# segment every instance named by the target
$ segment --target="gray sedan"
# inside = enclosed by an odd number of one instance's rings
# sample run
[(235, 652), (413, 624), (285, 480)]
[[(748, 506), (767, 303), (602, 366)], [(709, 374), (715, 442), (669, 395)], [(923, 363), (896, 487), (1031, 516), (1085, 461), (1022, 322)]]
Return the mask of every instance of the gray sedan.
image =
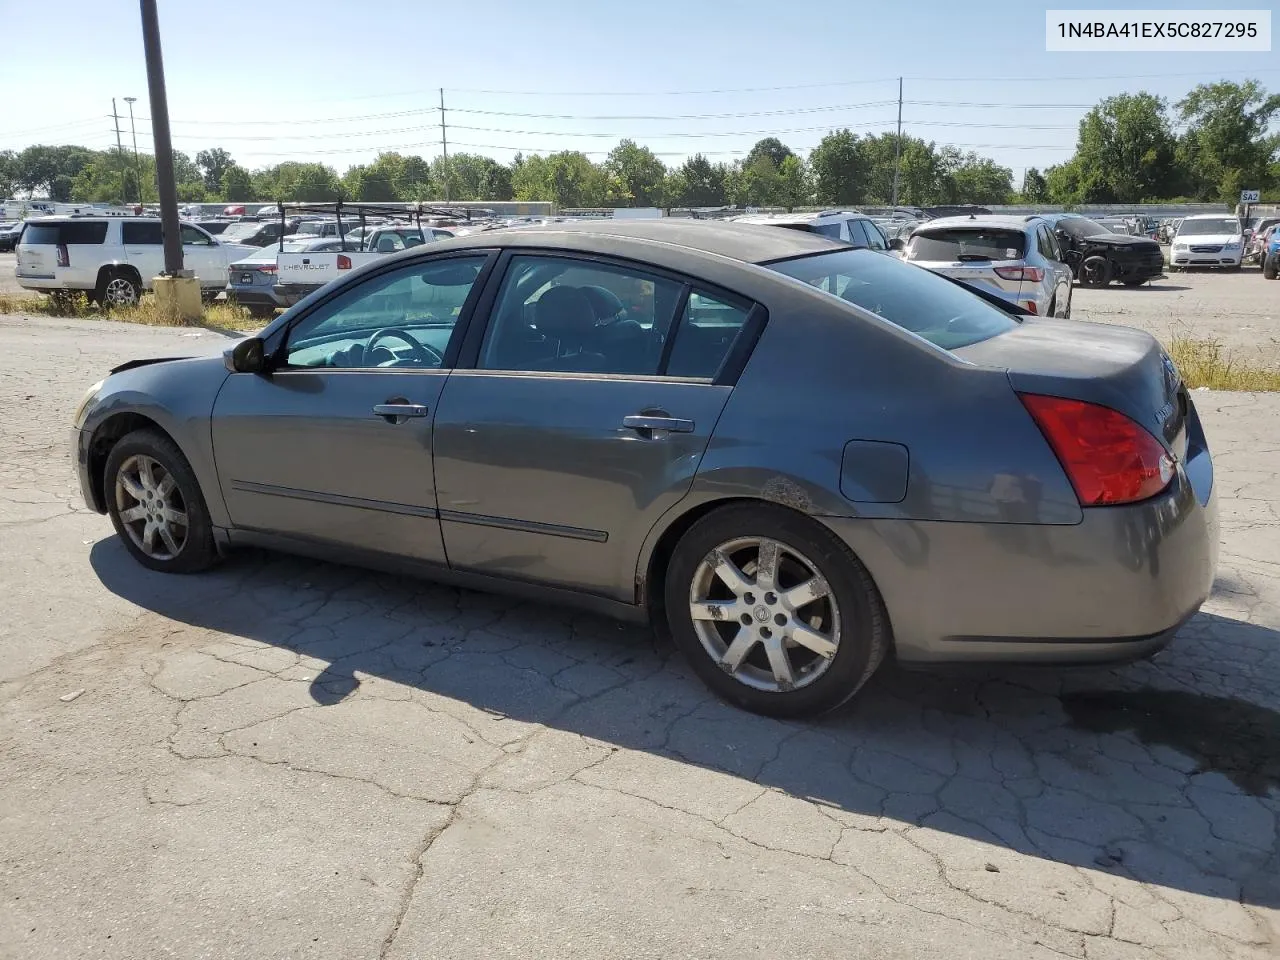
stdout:
[(661, 219), (535, 227), (447, 240), (381, 259), (314, 293), (220, 357), (131, 362), (91, 388), (74, 417), (74, 457), (86, 503), (110, 517), (127, 550), (146, 568), (177, 573), (201, 570), (241, 543), (425, 574), (453, 583), (572, 602), (667, 629), (701, 677), (722, 696), (748, 709), (789, 717), (831, 709), (855, 694), (887, 655), (902, 661), (1107, 662), (1157, 652), (1210, 593), (1218, 543), (1212, 461), (1192, 399), (1158, 342), (1138, 330), (1024, 315), (1001, 299), (895, 259), (801, 232)]

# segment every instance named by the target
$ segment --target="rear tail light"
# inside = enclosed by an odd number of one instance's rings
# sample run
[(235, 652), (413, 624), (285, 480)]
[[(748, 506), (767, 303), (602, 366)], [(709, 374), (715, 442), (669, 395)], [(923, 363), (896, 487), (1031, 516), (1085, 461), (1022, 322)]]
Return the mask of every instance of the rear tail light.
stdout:
[(1134, 420), (1112, 409), (1078, 400), (1034, 394), (1018, 395), (1048, 442), (1064, 469), (1082, 506), (1126, 504), (1147, 499), (1165, 490), (1174, 475), (1174, 461), (1162, 444)]
[(342, 270), (351, 269), (352, 263), (351, 258), (340, 253), (337, 257), (337, 269)]
[(277, 265), (274, 263), (267, 263), (257, 267), (261, 272), (266, 273), (273, 274), (277, 273)]
[(1033, 300), (1025, 301), (1025, 306), (1028, 311), (1033, 314), (1037, 314), (1038, 310), (1036, 302)]
[(56, 263), (58, 267), (69, 267), (69, 252), (66, 244), (58, 244), (56, 248)]
[(1044, 277), (1044, 270), (1038, 267), (1016, 266), (993, 267), (995, 273), (1003, 279), (1040, 283)]

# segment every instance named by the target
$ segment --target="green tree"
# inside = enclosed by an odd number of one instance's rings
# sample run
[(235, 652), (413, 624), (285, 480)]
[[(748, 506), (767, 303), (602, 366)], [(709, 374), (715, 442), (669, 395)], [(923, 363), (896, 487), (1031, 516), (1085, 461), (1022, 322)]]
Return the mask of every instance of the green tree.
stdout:
[(1023, 201), (1028, 203), (1041, 204), (1049, 201), (1049, 193), (1047, 181), (1037, 168), (1031, 167), (1025, 172), (1021, 191)]
[(486, 170), (480, 184), (478, 199), (482, 201), (510, 201), (514, 195), (512, 168), (496, 162)]
[(843, 206), (862, 204), (866, 201), (867, 181), (867, 163), (858, 137), (846, 128), (825, 135), (810, 153), (809, 162), (818, 203)]
[(727, 168), (724, 164), (713, 164), (700, 152), (687, 159), (671, 176), (668, 183), (669, 196), (668, 204), (693, 207), (723, 206), (727, 202), (725, 184)]
[(1013, 192), (1011, 170), (997, 165), (990, 158), (982, 158), (972, 151), (963, 154), (955, 147), (944, 147), (939, 153), (939, 199), (945, 203), (1002, 204), (1011, 201)]
[(98, 157), (99, 153), (80, 146), (58, 146), (32, 145), (17, 155), (14, 185), (28, 192), (29, 197), (38, 192), (46, 194), (51, 200), (64, 201), (70, 200), (73, 180), (87, 165)]
[(254, 198), (252, 179), (248, 171), (242, 167), (233, 163), (224, 170), (220, 184), (220, 191), (222, 199), (231, 202), (249, 201)]
[(781, 201), (790, 211), (796, 207), (808, 204), (812, 198), (812, 191), (809, 172), (804, 162), (793, 154), (784, 158), (779, 171), (779, 192)]
[(608, 186), (608, 176), (579, 151), (563, 151), (544, 157), (536, 155), (521, 159), (521, 163), (513, 171), (512, 177), (515, 199), (553, 201), (559, 208), (602, 206)]
[(468, 153), (452, 154), (446, 164), (441, 156), (432, 163), (432, 173), (435, 183), (440, 184), (435, 189), (435, 195), (439, 198), (444, 196), (443, 185), (447, 175), (449, 187), (448, 197), (452, 200), (472, 201), (486, 199), (484, 195), (486, 184), (494, 175), (491, 171), (499, 165), (490, 157)]
[(1105, 98), (1080, 120), (1075, 159), (1079, 161), (1080, 180), (1078, 185), (1080, 198), (1086, 202), (1138, 202), (1170, 195), (1175, 177), (1175, 140), (1168, 121), (1165, 100), (1147, 92)]
[(252, 174), (253, 194), (261, 200), (304, 201), (324, 202), (343, 199), (344, 189), (342, 183), (333, 169), (323, 164), (311, 163), (286, 162), (275, 166), (262, 169)]
[(646, 207), (657, 206), (664, 202), (663, 191), (667, 171), (665, 165), (646, 147), (637, 146), (633, 140), (623, 139), (609, 154), (605, 164), (605, 171), (615, 182), (622, 197), (626, 198), (627, 205)]
[(234, 165), (234, 161), (230, 153), (222, 148), (213, 148), (197, 152), (195, 159), (195, 164), (203, 178), (206, 189), (211, 193), (217, 193), (221, 189), (223, 177), (227, 169)]
[(1, 150), (0, 155), (0, 197), (6, 198), (14, 196), (18, 169), (17, 160), (17, 153), (12, 150)]
[(792, 150), (775, 137), (767, 137), (757, 142), (748, 153), (743, 162), (744, 168), (749, 168), (762, 158), (767, 159), (775, 170), (780, 170), (785, 157), (794, 155)]
[(1243, 83), (1224, 81), (1199, 85), (1177, 104), (1180, 118), (1186, 128), (1179, 152), (1193, 195), (1204, 200), (1218, 200), (1234, 204), (1241, 188), (1267, 189), (1274, 181), (1275, 154), (1280, 147), (1280, 133), (1270, 135), (1269, 126), (1280, 110), (1280, 94), (1269, 94), (1257, 81), (1248, 80)]

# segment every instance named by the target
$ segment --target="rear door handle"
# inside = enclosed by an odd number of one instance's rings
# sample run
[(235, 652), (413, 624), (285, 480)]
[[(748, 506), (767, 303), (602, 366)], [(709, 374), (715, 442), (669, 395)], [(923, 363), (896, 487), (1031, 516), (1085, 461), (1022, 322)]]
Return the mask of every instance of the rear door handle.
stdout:
[(417, 418), (426, 417), (429, 409), (425, 405), (403, 402), (401, 403), (386, 403), (373, 405), (372, 411), (376, 415), (384, 418), (389, 422), (395, 424), (401, 423), (410, 418)]
[(623, 427), (644, 432), (655, 431), (689, 433), (695, 429), (695, 424), (693, 420), (664, 416), (642, 415), (629, 415), (624, 417), (622, 423)]

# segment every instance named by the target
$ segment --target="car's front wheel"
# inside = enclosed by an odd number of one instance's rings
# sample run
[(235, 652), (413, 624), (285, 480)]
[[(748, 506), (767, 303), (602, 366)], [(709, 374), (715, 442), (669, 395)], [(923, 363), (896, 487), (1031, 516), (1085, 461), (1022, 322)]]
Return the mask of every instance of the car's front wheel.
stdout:
[(1079, 280), (1082, 286), (1093, 287), (1100, 287), (1107, 286), (1111, 281), (1113, 273), (1112, 264), (1105, 256), (1094, 255), (1086, 258), (1082, 263), (1079, 274)]
[(782, 717), (812, 716), (838, 707), (858, 691), (881, 663), (889, 642), (889, 625), (881, 598), (868, 572), (845, 544), (817, 522), (776, 506), (747, 504), (719, 509), (695, 523), (679, 541), (668, 568), (665, 589), (666, 614), (675, 641), (703, 681), (723, 698), (753, 712)]
[(199, 572), (215, 563), (218, 556), (208, 511), (198, 483), (185, 457), (171, 439), (154, 430), (137, 430), (125, 436), (110, 450), (105, 469), (105, 489), (109, 515), (124, 545), (139, 563), (153, 570), (177, 573)]

